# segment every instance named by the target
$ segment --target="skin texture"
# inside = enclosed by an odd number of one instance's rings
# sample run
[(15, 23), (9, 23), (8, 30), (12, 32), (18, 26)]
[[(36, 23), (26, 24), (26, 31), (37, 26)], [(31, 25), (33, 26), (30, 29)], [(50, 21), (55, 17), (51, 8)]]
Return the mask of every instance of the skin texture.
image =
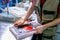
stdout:
[(50, 27), (55, 25), (60, 24), (60, 17), (51, 22), (43, 25), (39, 26), (36, 28), (37, 32), (37, 33), (41, 33), (46, 29)]
[(14, 24), (14, 26), (17, 26), (25, 24), (24, 23), (29, 17), (33, 12), (34, 10), (34, 2), (31, 7), (27, 13), (27, 14), (24, 19), (17, 20)]

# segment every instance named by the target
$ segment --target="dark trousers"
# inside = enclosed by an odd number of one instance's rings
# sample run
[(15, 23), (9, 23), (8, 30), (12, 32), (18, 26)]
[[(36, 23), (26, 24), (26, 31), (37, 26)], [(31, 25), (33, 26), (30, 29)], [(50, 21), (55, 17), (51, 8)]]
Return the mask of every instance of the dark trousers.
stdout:
[(33, 36), (31, 40), (42, 40), (42, 34), (33, 34)]

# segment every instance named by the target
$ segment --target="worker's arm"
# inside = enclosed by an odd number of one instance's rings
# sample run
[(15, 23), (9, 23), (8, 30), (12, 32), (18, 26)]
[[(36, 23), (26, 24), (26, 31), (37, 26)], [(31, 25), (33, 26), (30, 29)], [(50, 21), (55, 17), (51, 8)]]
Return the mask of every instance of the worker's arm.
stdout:
[(24, 23), (29, 17), (33, 12), (34, 10), (34, 2), (31, 7), (27, 13), (27, 14), (24, 19), (17, 20), (14, 24), (14, 26), (17, 26), (25, 24)]
[(60, 23), (60, 18), (58, 18), (53, 21), (44, 25), (44, 26), (48, 28), (49, 27), (56, 25)]
[(32, 5), (28, 12), (27, 13), (27, 14), (24, 19), (24, 21), (28, 20), (26, 19), (30, 17), (29, 16), (33, 13), (34, 9), (34, 4), (32, 4)]
[(55, 25), (59, 24), (60, 22), (60, 18), (58, 18), (53, 21), (49, 23), (39, 26), (36, 28), (38, 33), (41, 33), (46, 29)]

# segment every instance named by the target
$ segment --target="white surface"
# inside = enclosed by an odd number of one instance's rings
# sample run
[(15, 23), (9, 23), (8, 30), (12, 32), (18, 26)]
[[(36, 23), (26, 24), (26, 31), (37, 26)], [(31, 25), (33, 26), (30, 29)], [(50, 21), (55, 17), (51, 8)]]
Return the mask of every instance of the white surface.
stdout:
[[(14, 7), (9, 7), (9, 13), (15, 16), (16, 17), (18, 17), (25, 16), (27, 11), (26, 12), (24, 8)], [(26, 13), (25, 14), (25, 15), (22, 14)], [(5, 10), (6, 10), (6, 9), (5, 8)]]
[[(22, 7), (18, 7), (17, 6), (13, 7), (8, 7), (9, 13), (17, 17), (23, 17), (21, 16), (25, 17), (25, 16), (31, 7), (32, 5), (32, 3), (27, 3), (29, 2), (24, 3), (19, 2), (22, 4), (18, 4), (18, 6), (20, 5), (21, 6), (23, 4), (24, 5), (23, 9)], [(7, 11), (7, 8), (5, 8), (5, 11)]]
[[(9, 27), (13, 27), (12, 26), (14, 24), (4, 22), (0, 22), (0, 25), (3, 25), (1, 26), (0, 27), (4, 26), (5, 27), (6, 27), (1, 37), (0, 36), (1, 39), (0, 40), (17, 40), (15, 38), (9, 30)], [(31, 37), (26, 37), (28, 38), (22, 39), (25, 40), (31, 40)], [(0, 30), (0, 32), (1, 32), (1, 31)], [(10, 25), (10, 26), (9, 26), (9, 25)]]

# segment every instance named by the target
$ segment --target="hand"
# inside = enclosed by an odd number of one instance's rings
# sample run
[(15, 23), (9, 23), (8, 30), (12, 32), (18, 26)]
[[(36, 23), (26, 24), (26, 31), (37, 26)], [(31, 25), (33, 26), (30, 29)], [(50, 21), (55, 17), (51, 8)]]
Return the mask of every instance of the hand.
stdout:
[(22, 19), (18, 20), (14, 23), (15, 28), (16, 27), (24, 24), (25, 21)]
[(39, 26), (36, 28), (36, 34), (40, 33), (40, 34), (47, 28), (43, 25)]

